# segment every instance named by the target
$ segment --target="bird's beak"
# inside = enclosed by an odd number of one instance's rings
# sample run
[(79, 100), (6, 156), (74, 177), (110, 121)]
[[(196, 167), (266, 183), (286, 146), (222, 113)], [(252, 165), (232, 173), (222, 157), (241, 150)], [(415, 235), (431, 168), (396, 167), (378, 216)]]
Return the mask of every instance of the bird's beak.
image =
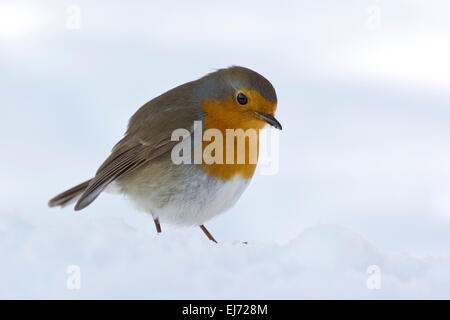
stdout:
[(278, 129), (282, 130), (282, 126), (279, 122), (273, 115), (260, 113), (255, 111), (254, 113), (255, 113), (258, 118), (266, 122), (272, 126)]

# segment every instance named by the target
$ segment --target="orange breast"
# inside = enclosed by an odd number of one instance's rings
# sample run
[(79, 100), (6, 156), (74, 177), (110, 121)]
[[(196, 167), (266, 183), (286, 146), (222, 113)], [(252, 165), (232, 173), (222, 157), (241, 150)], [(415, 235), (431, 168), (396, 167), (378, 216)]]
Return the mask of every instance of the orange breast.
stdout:
[[(252, 158), (257, 161), (259, 150), (259, 130), (265, 126), (265, 123), (257, 119), (250, 110), (240, 109), (246, 106), (237, 106), (232, 97), (225, 101), (211, 100), (202, 102), (202, 109), (205, 115), (203, 130), (214, 129), (219, 130), (222, 134), (223, 139), (222, 143), (223, 149), (223, 159), (222, 163), (206, 164), (203, 159), (202, 164), (196, 165), (209, 175), (224, 180), (228, 180), (238, 176), (247, 179), (252, 177), (256, 168), (256, 161), (250, 161), (252, 153), (256, 150), (256, 158)], [(233, 159), (231, 153), (227, 162), (227, 129), (241, 129), (245, 131), (249, 129), (255, 133), (251, 140), (249, 136), (245, 136), (245, 145), (242, 150), (245, 152), (245, 163), (238, 163), (238, 138), (228, 136), (233, 142), (234, 147), (232, 147), (234, 156), (234, 160), (232, 164), (228, 163)], [(202, 141), (202, 151), (212, 142), (206, 141)], [(231, 150), (229, 143), (228, 150)], [(249, 142), (253, 139), (253, 144)]]

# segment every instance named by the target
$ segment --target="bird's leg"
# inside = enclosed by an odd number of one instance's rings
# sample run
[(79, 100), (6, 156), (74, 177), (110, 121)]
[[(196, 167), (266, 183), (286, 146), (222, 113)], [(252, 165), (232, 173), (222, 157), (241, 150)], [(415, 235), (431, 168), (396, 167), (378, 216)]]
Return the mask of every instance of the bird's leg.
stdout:
[(210, 240), (216, 243), (218, 242), (214, 239), (214, 238), (206, 228), (204, 225), (200, 225), (201, 230), (203, 231), (208, 238)]
[(157, 231), (157, 233), (161, 233), (161, 227), (158, 219), (154, 219), (155, 226)]

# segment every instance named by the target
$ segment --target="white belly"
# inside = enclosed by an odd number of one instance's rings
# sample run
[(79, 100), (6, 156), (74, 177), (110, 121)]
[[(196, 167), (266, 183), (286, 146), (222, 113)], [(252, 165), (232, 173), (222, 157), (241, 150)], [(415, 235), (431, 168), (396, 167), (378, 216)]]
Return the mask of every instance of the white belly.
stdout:
[(178, 225), (193, 226), (197, 226), (202, 224), (225, 211), (235, 204), (247, 187), (251, 179), (244, 179), (237, 176), (230, 180), (224, 181), (208, 176), (202, 171), (192, 167), (182, 174), (186, 174), (185, 179), (180, 179), (176, 182), (171, 180), (161, 179), (150, 179), (144, 183), (120, 183), (119, 191), (126, 194), (139, 209), (151, 214), (153, 218), (157, 218), (162, 222), (167, 222)]
[[(197, 197), (187, 196), (181, 192), (172, 196), (171, 201), (161, 208), (157, 208), (153, 207), (151, 211), (153, 215), (162, 221), (166, 221), (178, 225), (193, 225), (197, 226), (202, 224), (214, 217), (224, 212), (234, 205), (247, 187), (249, 181), (241, 178), (235, 178), (232, 180), (224, 182), (220, 181), (208, 184), (208, 188), (198, 188)], [(152, 205), (147, 203), (145, 199), (140, 199), (145, 206)]]

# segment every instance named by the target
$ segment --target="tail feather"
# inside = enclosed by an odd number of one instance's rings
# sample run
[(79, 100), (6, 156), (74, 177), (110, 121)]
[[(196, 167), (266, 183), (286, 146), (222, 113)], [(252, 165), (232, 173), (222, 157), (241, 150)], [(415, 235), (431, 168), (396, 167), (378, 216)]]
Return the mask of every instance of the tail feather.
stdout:
[(78, 199), (87, 187), (92, 179), (90, 179), (58, 195), (51, 199), (48, 203), (49, 207), (61, 206), (62, 207), (74, 202)]

